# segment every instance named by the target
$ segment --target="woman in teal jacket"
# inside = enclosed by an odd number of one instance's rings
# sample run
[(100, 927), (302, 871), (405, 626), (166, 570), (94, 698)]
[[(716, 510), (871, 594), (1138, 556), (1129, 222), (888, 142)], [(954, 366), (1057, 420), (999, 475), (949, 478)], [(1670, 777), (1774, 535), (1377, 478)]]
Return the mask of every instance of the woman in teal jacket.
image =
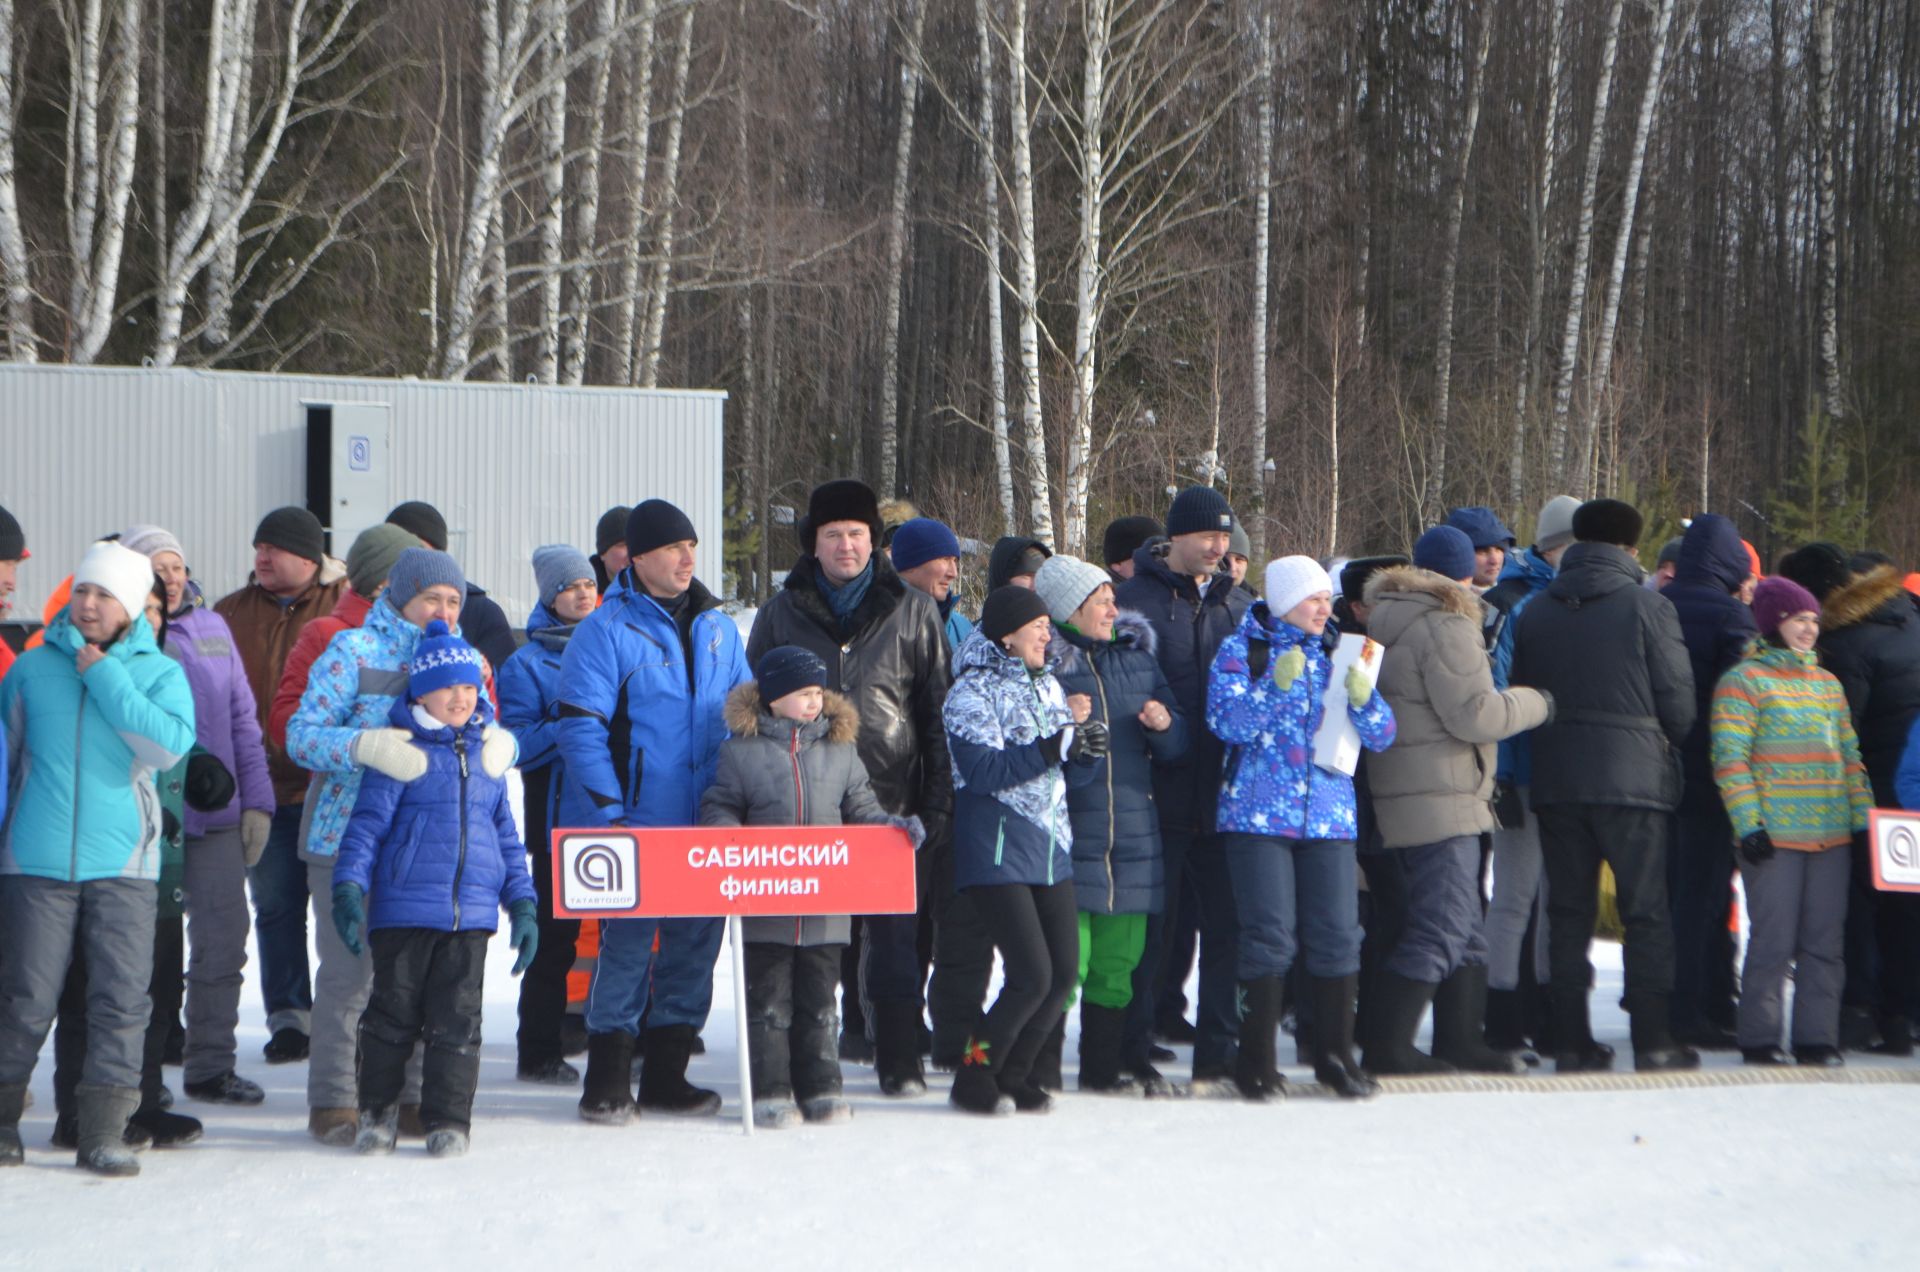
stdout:
[(190, 687), (179, 665), (160, 651), (142, 613), (154, 579), (149, 560), (115, 543), (94, 544), (75, 572), (72, 601), (50, 623), (42, 646), (23, 655), (0, 684), (0, 725), (7, 734), (13, 807), (0, 838), (0, 1166), (24, 1160), (17, 1127), (27, 1084), (54, 1017), (70, 955), (78, 944), (89, 965), (88, 1048), (77, 1093), (78, 1164), (100, 1173), (137, 1174), (138, 1163), (122, 1141), (127, 1121), (139, 1104), (144, 1033), (148, 1022), (162, 816), (153, 776), (175, 766), (194, 744), (194, 714)]

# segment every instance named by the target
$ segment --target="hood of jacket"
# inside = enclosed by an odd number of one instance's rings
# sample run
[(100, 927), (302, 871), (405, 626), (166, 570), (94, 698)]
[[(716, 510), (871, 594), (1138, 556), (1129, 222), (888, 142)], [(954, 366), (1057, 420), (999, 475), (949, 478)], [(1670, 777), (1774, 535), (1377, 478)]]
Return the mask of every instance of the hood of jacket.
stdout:
[(1315, 636), (1281, 618), (1272, 615), (1269, 607), (1264, 600), (1249, 605), (1239, 625), (1238, 634), (1250, 641), (1264, 641), (1277, 650), (1282, 651), (1298, 647), (1304, 649), (1312, 645), (1327, 650), (1330, 634), (1337, 643), (1337, 633), (1330, 622), (1326, 634)]
[[(1171, 546), (1170, 542), (1162, 541), (1144, 545), (1135, 551), (1134, 558), (1136, 577), (1145, 576), (1153, 579), (1175, 594), (1192, 598), (1199, 596), (1198, 587), (1192, 577), (1174, 573), (1167, 560)], [(1210, 585), (1203, 600), (1208, 604), (1225, 604), (1228, 596), (1234, 589), (1230, 586), (1218, 587)], [(1231, 574), (1224, 569), (1217, 570), (1213, 580), (1226, 579), (1231, 584)]]
[(1581, 541), (1569, 547), (1562, 559), (1560, 570), (1547, 590), (1549, 595), (1562, 602), (1591, 600), (1626, 589), (1640, 587), (1645, 573), (1633, 557), (1622, 548), (1608, 544)]
[(804, 723), (772, 715), (761, 695), (757, 682), (749, 681), (735, 687), (727, 697), (723, 719), (733, 737), (767, 736), (784, 742), (797, 730), (803, 744), (824, 739), (828, 743), (851, 744), (857, 740), (859, 728), (859, 712), (848, 698), (831, 690), (825, 690), (823, 712), (813, 721)]
[(525, 625), (525, 632), (530, 637), (541, 630), (558, 626), (571, 626), (571, 624), (565, 624), (542, 603), (536, 602), (530, 612)]
[(341, 591), (331, 614), (332, 617), (350, 628), (357, 628), (363, 625), (375, 601), (362, 596), (353, 590), (350, 585)]
[(1433, 572), (1406, 565), (1377, 572), (1367, 583), (1364, 595), (1369, 608), (1368, 635), (1389, 647), (1402, 638), (1413, 624), (1430, 613), (1457, 614), (1479, 624), (1482, 616), (1483, 603), (1466, 588)]
[(990, 552), (987, 578), (989, 591), (1006, 584), (1011, 577), (1014, 568), (1027, 551), (1035, 549), (1051, 556), (1050, 548), (1038, 539), (1008, 536), (997, 541)]
[(1673, 582), (1713, 584), (1730, 593), (1738, 588), (1751, 572), (1750, 560), (1736, 528), (1728, 518), (1715, 514), (1703, 514), (1694, 520), (1684, 536)]
[(1501, 572), (1500, 581), (1518, 580), (1526, 583), (1534, 590), (1544, 590), (1557, 575), (1556, 568), (1542, 557), (1536, 548), (1530, 547), (1521, 551), (1508, 554)]
[(1822, 631), (1829, 633), (1870, 621), (1901, 624), (1915, 613), (1915, 603), (1905, 590), (1903, 578), (1895, 566), (1883, 565), (1856, 577), (1830, 593), (1822, 604)]
[[(124, 662), (139, 654), (160, 652), (152, 626), (142, 615), (136, 615), (121, 636), (103, 650), (108, 657)], [(69, 605), (60, 609), (45, 630), (43, 642), (70, 654), (76, 654), (87, 642), (72, 622)]]

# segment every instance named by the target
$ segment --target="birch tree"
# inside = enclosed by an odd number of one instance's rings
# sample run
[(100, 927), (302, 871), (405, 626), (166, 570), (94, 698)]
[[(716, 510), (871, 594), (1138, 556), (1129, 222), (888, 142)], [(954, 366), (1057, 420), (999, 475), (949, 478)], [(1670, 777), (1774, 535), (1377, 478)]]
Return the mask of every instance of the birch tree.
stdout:
[(73, 363), (90, 364), (98, 357), (112, 331), (134, 174), (137, 137), (143, 13), (141, 0), (63, 0), (56, 11), (65, 39), (69, 65), (63, 192), (70, 270), (67, 298), (67, 356)]
[(7, 353), (13, 361), (33, 362), (38, 360), (38, 340), (33, 309), (34, 296), (25, 237), (19, 210), (16, 183), (14, 123), (18, 106), (14, 69), (15, 28), (13, 0), (0, 0), (0, 286), (4, 286)]
[(1574, 376), (1577, 366), (1580, 334), (1585, 307), (1598, 180), (1605, 147), (1605, 128), (1624, 0), (1612, 0), (1601, 56), (1591, 126), (1587, 140), (1587, 155), (1570, 280), (1570, 292), (1556, 375), (1551, 435), (1551, 470), (1555, 481), (1564, 483), (1568, 476), (1566, 447)]
[(1011, 148), (1022, 399), (1022, 443), (1025, 454), (1029, 504), (1029, 534), (1050, 545), (1055, 542), (1051, 505), (1050, 476), (1040, 394), (1038, 286), (1026, 33), (1029, 0), (1009, 0), (1009, 65)]
[(1267, 457), (1269, 326), (1268, 297), (1271, 231), (1271, 196), (1274, 137), (1274, 51), (1275, 31), (1272, 0), (1262, 0), (1254, 29), (1256, 146), (1253, 168), (1254, 259), (1253, 263), (1251, 396), (1250, 413), (1251, 459), (1250, 479), (1244, 488), (1250, 493), (1239, 498), (1248, 513), (1242, 519), (1248, 533), (1252, 560), (1257, 563), (1266, 560), (1265, 478)]
[(896, 130), (893, 179), (889, 216), (884, 294), (883, 343), (878, 429), (879, 486), (883, 499), (899, 496), (898, 463), (899, 424), (898, 413), (899, 351), (901, 331), (903, 271), (909, 229), (908, 214), (916, 107), (920, 84), (920, 44), (930, 0), (904, 0), (907, 10), (901, 55), (900, 82), (901, 99)]
[(1460, 240), (1471, 159), (1476, 140), (1492, 26), (1498, 8), (1497, 0), (1487, 0), (1469, 69), (1465, 110), (1448, 208), (1441, 281), (1439, 331), (1436, 355), (1436, 383), (1434, 417), (1434, 438), (1429, 477), (1429, 519), (1437, 521), (1444, 510), (1454, 332), (1454, 316)]
[(540, 201), (537, 223), (539, 317), (533, 375), (544, 385), (558, 382), (560, 359), (566, 161), (567, 155), (567, 82), (569, 5), (566, 0), (541, 0), (537, 37), (546, 88), (538, 106)]
[(991, 423), (996, 488), (1004, 533), (1015, 533), (1017, 524), (1009, 441), (1002, 294), (1003, 286), (999, 196), (1000, 176), (995, 158), (997, 77), (995, 71), (994, 44), (988, 0), (975, 0), (978, 75), (980, 84), (978, 146), (983, 203), (983, 242), (988, 265), (986, 276), (988, 314), (987, 333), (990, 379), (989, 415)]
[(670, 293), (681, 149), (687, 105), (687, 83), (689, 74), (694, 20), (697, 0), (685, 0), (676, 40), (670, 111), (661, 169), (659, 193), (660, 214), (653, 238), (654, 261), (647, 319), (641, 342), (639, 385), (653, 388), (658, 382), (667, 305)]
[(1092, 420), (1096, 373), (1096, 339), (1104, 301), (1101, 248), (1108, 162), (1104, 134), (1107, 124), (1107, 63), (1114, 41), (1114, 0), (1086, 0), (1082, 7), (1084, 43), (1077, 148), (1073, 158), (1079, 175), (1079, 222), (1075, 258), (1075, 322), (1073, 346), (1071, 415), (1066, 466), (1065, 533), (1060, 550), (1071, 556), (1084, 556), (1088, 491), (1092, 458)]
[(569, 304), (562, 331), (565, 341), (563, 381), (574, 386), (582, 383), (591, 342), (591, 319), (597, 262), (603, 154), (605, 145), (606, 119), (614, 51), (613, 35), (619, 20), (619, 0), (594, 0), (591, 32), (601, 51), (593, 58), (591, 83), (585, 120), (586, 136), (582, 151), (578, 200), (575, 215), (576, 260), (569, 274)]
[(639, 0), (634, 14), (637, 22), (629, 66), (630, 85), (627, 93), (623, 132), (627, 154), (627, 216), (621, 239), (621, 256), (613, 343), (618, 359), (618, 384), (636, 383), (637, 308), (641, 293), (642, 249), (647, 217), (647, 187), (651, 121), (653, 65), (658, 0)]
[(1558, 122), (1564, 73), (1564, 24), (1566, 0), (1551, 0), (1546, 69), (1546, 94), (1541, 129), (1537, 182), (1528, 203), (1530, 281), (1520, 369), (1516, 381), (1515, 404), (1509, 466), (1509, 507), (1517, 509), (1524, 505), (1526, 434), (1530, 402), (1538, 397), (1541, 341), (1548, 255), (1548, 227), (1558, 147)]
[[(204, 338), (216, 346), (231, 337), (230, 320), (239, 271), (239, 217), (247, 209), (241, 200), (243, 182), (248, 169), (246, 150), (251, 128), (253, 65), (257, 12), (251, 0), (243, 0), (233, 9), (234, 31), (228, 36), (232, 49), (230, 80), (232, 126), (215, 191), (212, 221), (215, 226), (234, 225), (234, 231), (217, 235), (217, 246), (207, 266), (205, 304), (207, 317)], [(213, 86), (213, 59), (209, 58), (209, 91)], [(155, 108), (163, 108), (157, 98)]]
[(1625, 187), (1621, 196), (1621, 213), (1599, 333), (1590, 370), (1588, 399), (1579, 446), (1575, 452), (1573, 490), (1585, 493), (1593, 475), (1592, 451), (1597, 419), (1608, 398), (1613, 349), (1626, 268), (1633, 236), (1635, 212), (1644, 171), (1647, 146), (1664, 83), (1663, 74), (1677, 0), (1662, 0), (1655, 27), (1650, 64), (1635, 129)]
[(1836, 165), (1835, 156), (1839, 141), (1835, 128), (1835, 0), (1813, 0), (1811, 28), (1817, 229), (1818, 294), (1816, 304), (1817, 340), (1817, 369), (1826, 415), (1838, 420), (1844, 413), (1839, 366)]

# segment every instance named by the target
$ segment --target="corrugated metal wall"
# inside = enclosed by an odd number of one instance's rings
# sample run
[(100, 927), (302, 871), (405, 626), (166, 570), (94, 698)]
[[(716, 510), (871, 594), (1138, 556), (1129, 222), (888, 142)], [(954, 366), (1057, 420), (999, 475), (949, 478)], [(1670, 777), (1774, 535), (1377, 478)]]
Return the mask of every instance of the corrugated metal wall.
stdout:
[(260, 516), (276, 506), (305, 503), (306, 403), (382, 401), (391, 405), (392, 502), (422, 499), (440, 508), (451, 529), (450, 550), (518, 625), (536, 599), (529, 554), (539, 544), (568, 541), (591, 555), (595, 522), (607, 507), (660, 496), (685, 509), (702, 537), (701, 578), (718, 592), (721, 586), (724, 393), (403, 381), (202, 371), (0, 364), (0, 500), (22, 523), (33, 557), (21, 567), (15, 617), (30, 617), (93, 539), (142, 521), (162, 525), (181, 539), (202, 589), (215, 598), (243, 584), (251, 567), (251, 536)]

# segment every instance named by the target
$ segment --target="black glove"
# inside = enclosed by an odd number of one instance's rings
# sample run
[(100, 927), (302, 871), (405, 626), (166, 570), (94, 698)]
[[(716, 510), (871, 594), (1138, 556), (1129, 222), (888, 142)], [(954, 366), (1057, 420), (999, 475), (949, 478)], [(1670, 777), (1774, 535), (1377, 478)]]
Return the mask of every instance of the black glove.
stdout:
[(1774, 856), (1776, 850), (1766, 829), (1761, 827), (1745, 835), (1739, 842), (1739, 852), (1742, 859), (1749, 864), (1761, 864)]
[(163, 839), (169, 842), (175, 841), (181, 833), (181, 823), (170, 808), (162, 808), (162, 823)]
[(1062, 757), (1062, 738), (1064, 729), (1037, 740), (1038, 745), (1044, 757), (1049, 765), (1057, 765), (1061, 763)]
[(236, 783), (232, 774), (216, 755), (203, 751), (191, 756), (188, 762), (184, 792), (185, 804), (199, 812), (216, 812), (226, 807), (233, 799), (236, 792)]
[(1077, 727), (1069, 757), (1076, 762), (1093, 763), (1108, 755), (1110, 747), (1110, 735), (1106, 725), (1096, 721), (1089, 721)]

